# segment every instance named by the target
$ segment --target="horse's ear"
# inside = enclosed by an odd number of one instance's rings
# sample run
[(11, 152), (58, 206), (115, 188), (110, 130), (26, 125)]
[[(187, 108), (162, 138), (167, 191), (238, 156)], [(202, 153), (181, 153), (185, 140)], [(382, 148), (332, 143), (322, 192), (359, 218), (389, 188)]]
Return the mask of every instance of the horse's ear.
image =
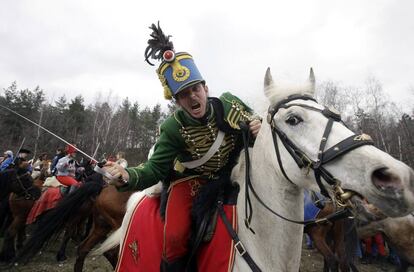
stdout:
[(311, 88), (311, 90), (314, 94), (315, 90), (315, 77), (314, 72), (312, 66), (310, 69), (309, 80), (309, 81)]
[(273, 79), (270, 71), (270, 67), (268, 67), (266, 71), (265, 77), (264, 80), (264, 87), (265, 89), (271, 86), (272, 84), (273, 86)]

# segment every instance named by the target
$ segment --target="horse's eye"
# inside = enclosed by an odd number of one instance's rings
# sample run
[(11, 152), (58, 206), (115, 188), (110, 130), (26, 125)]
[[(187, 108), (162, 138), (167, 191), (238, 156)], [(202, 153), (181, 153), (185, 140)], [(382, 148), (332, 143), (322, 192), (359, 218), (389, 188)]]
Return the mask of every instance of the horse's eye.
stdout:
[(303, 121), (301, 117), (297, 116), (291, 116), (285, 121), (288, 125), (295, 126), (301, 122)]

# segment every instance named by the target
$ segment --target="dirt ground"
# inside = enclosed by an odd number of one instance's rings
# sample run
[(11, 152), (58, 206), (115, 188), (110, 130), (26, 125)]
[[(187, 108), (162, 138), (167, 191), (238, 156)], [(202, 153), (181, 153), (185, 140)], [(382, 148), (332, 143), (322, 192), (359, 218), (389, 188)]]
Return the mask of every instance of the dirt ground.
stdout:
[[(10, 267), (0, 266), (0, 271), (21, 272), (69, 272), (73, 271), (73, 264), (74, 266), (76, 248), (75, 244), (69, 243), (67, 250), (68, 260), (62, 263), (57, 263), (55, 259), (55, 254), (59, 245), (58, 244), (54, 244), (35, 258), (28, 264), (24, 265), (17, 265)], [(315, 250), (302, 249), (302, 256), (300, 272), (317, 272), (322, 271), (323, 265), (323, 261), (321, 255)], [(106, 272), (113, 271), (111, 266), (107, 260), (104, 257), (100, 256), (95, 258), (87, 256), (84, 268), (84, 272)], [(362, 272), (393, 271), (395, 271), (395, 267), (390, 264), (374, 264), (366, 265), (358, 263), (357, 264), (358, 269)], [(409, 271), (414, 272), (413, 267)]]

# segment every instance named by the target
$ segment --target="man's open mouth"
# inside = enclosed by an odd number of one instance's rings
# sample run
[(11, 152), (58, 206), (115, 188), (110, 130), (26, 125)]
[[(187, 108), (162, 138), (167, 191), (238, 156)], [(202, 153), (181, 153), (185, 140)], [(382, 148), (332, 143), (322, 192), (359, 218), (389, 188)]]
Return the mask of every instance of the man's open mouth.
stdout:
[(191, 106), (192, 110), (199, 110), (201, 107), (202, 106), (198, 103), (196, 103)]

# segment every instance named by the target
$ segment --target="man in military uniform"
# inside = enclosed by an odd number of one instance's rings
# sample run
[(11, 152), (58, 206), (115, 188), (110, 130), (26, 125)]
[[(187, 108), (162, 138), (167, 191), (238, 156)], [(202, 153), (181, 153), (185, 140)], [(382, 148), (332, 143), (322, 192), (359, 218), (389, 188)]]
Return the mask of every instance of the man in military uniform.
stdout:
[(161, 271), (183, 271), (186, 264), (186, 256), (189, 252), (189, 241), (191, 225), (191, 210), (193, 201), (201, 187), (210, 182), (220, 179), (229, 180), (232, 168), (235, 164), (243, 145), (240, 131), (239, 122), (244, 121), (248, 122), (252, 135), (256, 137), (261, 125), (261, 121), (253, 115), (252, 110), (237, 97), (228, 92), (224, 93), (220, 98), (209, 97), (209, 89), (196, 66), (191, 55), (185, 52), (175, 52), (173, 46), (168, 37), (164, 35), (161, 29), (153, 24), (151, 28), (153, 32), (145, 55), (148, 63), (150, 58), (163, 60), (157, 71), (158, 76), (164, 88), (164, 96), (168, 99), (174, 99), (180, 108), (161, 125), (159, 139), (155, 145), (154, 152), (147, 162), (137, 167), (130, 167), (125, 169), (113, 163), (108, 163), (108, 171), (116, 178), (122, 178), (123, 182), (117, 184), (120, 191), (135, 190), (143, 190), (161, 181), (168, 187), (168, 197), (165, 210), (163, 257)]

